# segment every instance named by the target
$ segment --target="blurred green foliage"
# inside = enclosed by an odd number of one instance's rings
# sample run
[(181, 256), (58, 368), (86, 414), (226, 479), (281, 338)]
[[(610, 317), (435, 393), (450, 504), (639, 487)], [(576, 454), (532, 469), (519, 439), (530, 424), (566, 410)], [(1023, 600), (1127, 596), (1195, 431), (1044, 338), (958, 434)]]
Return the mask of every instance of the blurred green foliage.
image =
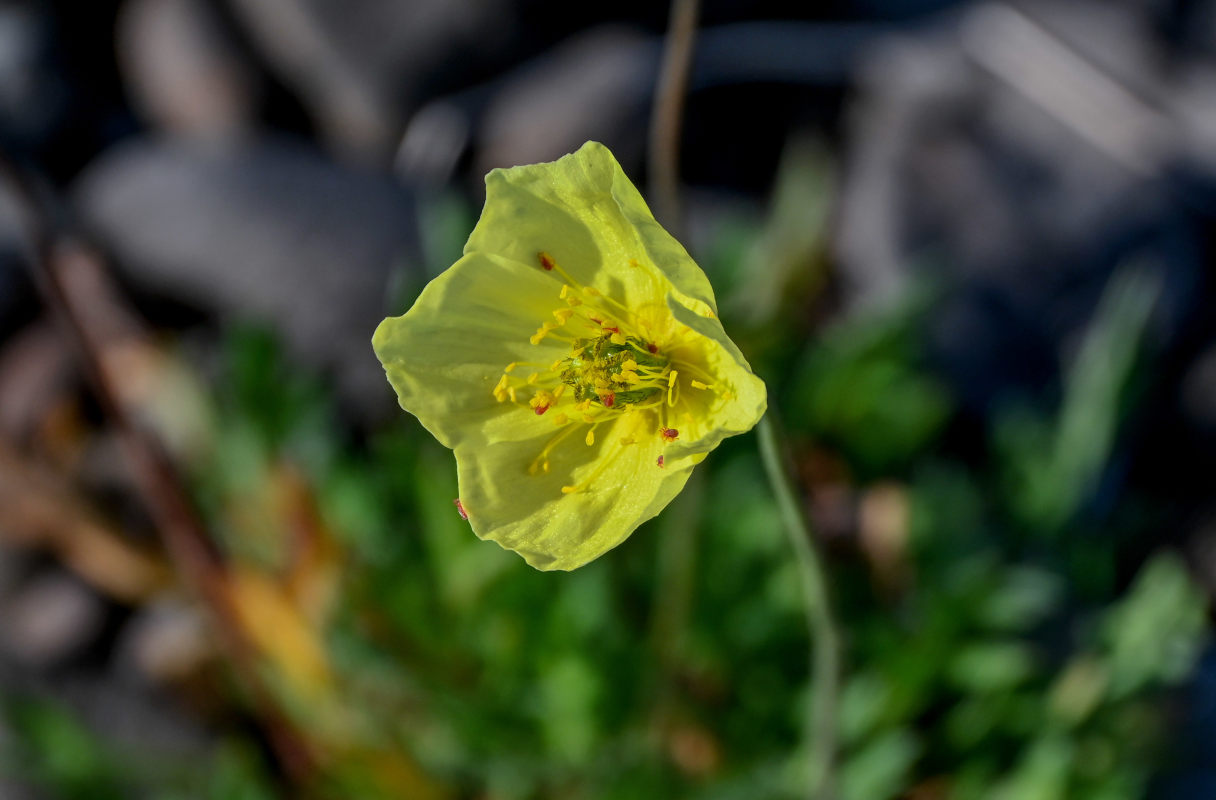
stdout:
[[(423, 795), (509, 799), (534, 798), (779, 798), (801, 796), (808, 650), (796, 570), (750, 436), (730, 440), (703, 465), (685, 495), (620, 549), (572, 574), (543, 574), (472, 534), (452, 505), (457, 492), (453, 459), (409, 417), (357, 440), (341, 427), (321, 382), (290, 364), (265, 332), (232, 330), (214, 402), (214, 447), (191, 469), (202, 505), (233, 559), (274, 576), (332, 577), (331, 597), (300, 612), (323, 651), (329, 678), (310, 690), (281, 677), (283, 704), (329, 753), (327, 779), (315, 793), (371, 799)], [(956, 405), (948, 386), (927, 367), (923, 346), (932, 293), (918, 293), (902, 306), (847, 319), (806, 337), (803, 321), (817, 281), (794, 293), (761, 293), (772, 313), (761, 320), (737, 311), (770, 282), (774, 258), (788, 279), (822, 268), (822, 246), (780, 210), (830, 186), (829, 164), (811, 148), (792, 153), (769, 226), (729, 225), (730, 236), (708, 258), (726, 310), (735, 309), (742, 342), (784, 413), (814, 519), (824, 530), (848, 665), (840, 702), (842, 800), (904, 797), (1015, 800), (1138, 798), (1168, 755), (1168, 690), (1186, 679), (1207, 637), (1206, 602), (1173, 554), (1155, 554), (1127, 581), (1116, 570), (1122, 539), (1102, 530), (1122, 506), (1097, 519), (1087, 512), (1142, 378), (1138, 347), (1156, 292), (1144, 272), (1125, 271), (1113, 280), (1065, 377), (1059, 409), (1010, 409), (998, 416), (982, 447), (955, 453), (948, 438)], [(23, 774), (59, 798), (124, 798), (123, 786), (151, 787), (149, 774), (52, 708), (11, 707), (8, 726), (27, 752), (43, 754)], [(213, 763), (186, 772), (209, 777), (189, 789), (174, 775), (147, 794), (161, 799), (270, 797), (262, 768), (221, 746)], [(281, 510), (265, 500), (285, 468), (300, 476), (328, 549), (306, 568), (293, 562)], [(448, 220), (432, 229), (463, 238), (468, 209), (448, 203)], [(827, 508), (843, 508), (850, 524), (832, 527)], [(460, 243), (435, 241), (432, 252), (458, 252)]]

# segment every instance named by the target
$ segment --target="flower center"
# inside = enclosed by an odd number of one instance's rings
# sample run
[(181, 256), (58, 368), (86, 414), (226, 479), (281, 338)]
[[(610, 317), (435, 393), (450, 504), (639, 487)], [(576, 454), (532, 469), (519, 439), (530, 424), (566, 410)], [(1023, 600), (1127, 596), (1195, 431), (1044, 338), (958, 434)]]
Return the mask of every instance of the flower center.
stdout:
[(657, 348), (634, 336), (627, 336), (617, 331), (605, 331), (596, 337), (576, 339), (571, 356), (562, 361), (561, 382), (571, 387), (575, 401), (590, 400), (607, 408), (647, 405), (666, 393), (670, 371), (669, 359), (658, 353)]
[[(529, 339), (534, 346), (546, 339), (557, 339), (569, 343), (569, 355), (548, 364), (537, 362), (514, 362), (506, 366), (492, 393), (498, 401), (527, 405), (537, 416), (553, 411), (552, 420), (560, 430), (546, 445), (528, 469), (533, 474), (550, 471), (549, 454), (572, 433), (589, 425), (583, 440), (588, 446), (595, 445), (598, 425), (623, 418), (628, 423), (616, 429), (625, 434), (605, 446), (622, 448), (637, 444), (641, 436), (658, 435), (666, 445), (680, 437), (674, 418), (682, 383), (689, 389), (713, 391), (712, 378), (678, 356), (684, 346), (679, 335), (671, 335), (670, 326), (630, 309), (593, 288), (580, 285), (546, 253), (538, 253), (539, 266), (563, 279), (559, 297), (566, 304), (552, 312), (553, 321), (545, 321)], [(577, 486), (564, 486), (564, 494), (585, 489), (606, 467), (615, 453), (601, 453), (599, 466)], [(687, 410), (680, 417), (688, 423), (694, 422)], [(531, 369), (524, 378), (522, 367)], [(665, 466), (660, 456), (657, 467)], [(635, 260), (630, 265), (642, 268)]]

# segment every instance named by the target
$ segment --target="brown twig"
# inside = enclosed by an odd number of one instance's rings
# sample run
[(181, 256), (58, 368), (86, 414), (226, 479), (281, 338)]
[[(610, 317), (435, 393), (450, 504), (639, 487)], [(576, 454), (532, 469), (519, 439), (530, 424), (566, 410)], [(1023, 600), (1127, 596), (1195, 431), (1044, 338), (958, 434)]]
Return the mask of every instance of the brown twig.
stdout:
[(98, 401), (115, 430), (136, 485), (180, 577), (208, 609), (230, 661), (285, 773), (298, 784), (314, 773), (314, 759), (306, 742), (282, 715), (257, 670), (256, 655), (242, 629), (228, 589), (228, 567), (199, 516), (176, 471), (156, 439), (135, 423), (107, 371), (97, 340), (64, 283), (63, 272), (77, 264), (101, 270), (100, 259), (57, 229), (45, 198), (29, 174), (6, 155), (0, 153), (0, 178), (11, 187), (26, 217), (25, 223), (32, 249), (28, 260), (32, 277), (46, 303), (72, 343)]
[(683, 233), (682, 205), (680, 200), (678, 166), (684, 103), (693, 53), (700, 2), (696, 0), (672, 0), (671, 15), (652, 111), (649, 140), (649, 170), (651, 200), (660, 222), (679, 239)]

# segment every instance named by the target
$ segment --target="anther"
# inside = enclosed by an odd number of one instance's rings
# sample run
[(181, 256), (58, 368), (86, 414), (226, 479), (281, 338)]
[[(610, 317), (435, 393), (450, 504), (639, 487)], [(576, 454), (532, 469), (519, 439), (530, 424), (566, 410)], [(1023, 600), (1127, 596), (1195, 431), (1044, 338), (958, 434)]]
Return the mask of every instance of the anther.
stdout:
[(463, 520), (468, 521), (468, 515), (464, 508), (460, 499), (456, 497), (453, 501), (458, 513)]
[(679, 432), (677, 429), (671, 428), (665, 428), (660, 431), (660, 434), (666, 444), (674, 441), (678, 438)]
[(547, 271), (552, 271), (556, 264), (552, 257), (547, 253), (542, 251), (538, 253), (538, 258), (541, 266)]

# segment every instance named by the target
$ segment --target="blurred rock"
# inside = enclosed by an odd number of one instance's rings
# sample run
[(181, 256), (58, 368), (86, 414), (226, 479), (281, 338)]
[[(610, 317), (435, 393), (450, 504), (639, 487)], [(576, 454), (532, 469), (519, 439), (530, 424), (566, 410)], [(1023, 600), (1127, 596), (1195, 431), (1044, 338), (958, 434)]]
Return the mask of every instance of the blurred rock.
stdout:
[(929, 276), (943, 290), (931, 331), (935, 359), (947, 369), (966, 408), (983, 415), (996, 397), (1039, 392), (1056, 380), (1070, 345), (1088, 323), (1109, 277), (1124, 263), (1146, 261), (1161, 269), (1165, 290), (1157, 306), (1149, 349), (1164, 347), (1202, 311), (1199, 226), (1193, 224), (1195, 212), (1173, 185), (1172, 166), (1188, 156), (1181, 144), (1196, 132), (1178, 129), (1179, 116), (1162, 112), (1181, 95), (1146, 19), (1131, 6), (1090, 2), (1039, 4), (984, 3), (969, 7), (933, 30), (888, 41), (872, 50), (861, 69), (862, 89), (852, 115), (854, 142), (845, 177), (836, 243), (847, 300), (853, 307), (886, 303), (910, 284)]
[(0, 5), (0, 136), (10, 144), (33, 147), (50, 135), (67, 111), (68, 89), (51, 58), (51, 23), (48, 9), (38, 4), (9, 4)]
[(139, 610), (124, 627), (116, 645), (115, 666), (124, 673), (158, 684), (178, 684), (192, 678), (200, 670), (214, 664), (218, 657), (215, 635), (198, 607), (174, 598), (167, 598)]
[(23, 329), (6, 341), (0, 351), (0, 434), (15, 442), (24, 442), (33, 438), (48, 416), (60, 403), (63, 395), (72, 385), (75, 367), (69, 350), (56, 328), (46, 319)]
[(210, 6), (198, 0), (131, 0), (122, 7), (116, 31), (118, 60), (134, 107), (153, 124), (172, 133), (206, 137), (224, 137), (247, 129), (253, 118), (260, 90), (255, 73), (224, 34)]
[(285, 83), (293, 87), (310, 110), (327, 141), (342, 155), (364, 161), (387, 161), (398, 140), (401, 126), (421, 82), (432, 78), (435, 65), (464, 53), (466, 60), (508, 37), (513, 24), (512, 5), (504, 0), (414, 0), (391, 3), (363, 0), (335, 3), (324, 0), (235, 0), (230, 4)]
[(101, 599), (72, 576), (58, 569), (49, 569), (31, 579), (5, 600), (3, 613), (0, 617), (0, 642), (15, 660), (34, 667), (49, 667), (81, 652), (95, 640), (101, 632), (105, 621), (105, 606)]
[(383, 177), (344, 169), (301, 147), (274, 140), (217, 148), (167, 142), (137, 141), (111, 151), (92, 165), (76, 186), (75, 199), (84, 222), (140, 287), (236, 318), (268, 322), (282, 334), (296, 358), (334, 372), (340, 394), (353, 408), (369, 415), (392, 407), (392, 398), (369, 343), (372, 331), (389, 309), (386, 289), (392, 269), (414, 262), (413, 206), (408, 193)]
[(633, 161), (643, 143), (658, 55), (655, 40), (623, 28), (596, 29), (575, 37), (512, 73), (500, 86), (487, 109), (479, 137), (479, 150), (475, 173), (481, 175), (493, 168), (553, 160), (594, 139), (610, 146), (622, 161)]
[(105, 737), (106, 741), (121, 751), (136, 753), (147, 752), (152, 758), (170, 762), (179, 759), (199, 759), (208, 758), (212, 737), (199, 721), (185, 713), (175, 698), (129, 680), (128, 675), (110, 673), (87, 673), (82, 671), (69, 673), (49, 686), (57, 701), (63, 704), (91, 730)]

